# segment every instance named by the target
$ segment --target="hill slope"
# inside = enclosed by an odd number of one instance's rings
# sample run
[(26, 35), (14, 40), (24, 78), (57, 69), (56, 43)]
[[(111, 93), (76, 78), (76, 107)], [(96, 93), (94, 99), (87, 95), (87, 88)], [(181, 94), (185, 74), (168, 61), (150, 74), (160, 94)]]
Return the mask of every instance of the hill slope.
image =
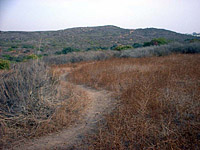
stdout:
[(187, 39), (194, 39), (194, 36), (186, 35), (174, 32), (168, 30), (152, 28), (140, 29), (132, 30), (134, 29), (125, 29), (114, 26), (108, 25), (110, 26), (88, 27), (81, 27), (55, 31), (48, 31), (26, 32), (17, 32), (13, 31), (9, 32), (0, 32), (0, 47), (4, 52), (10, 48), (17, 50), (22, 50), (24, 51), (28, 49), (30, 53), (31, 52), (37, 50), (43, 53), (52, 53), (65, 47), (70, 47), (77, 48), (83, 50), (92, 49), (97, 47), (101, 47), (106, 49), (116, 44), (125, 44), (142, 43), (150, 40), (156, 38), (163, 37), (167, 39), (182, 42)]

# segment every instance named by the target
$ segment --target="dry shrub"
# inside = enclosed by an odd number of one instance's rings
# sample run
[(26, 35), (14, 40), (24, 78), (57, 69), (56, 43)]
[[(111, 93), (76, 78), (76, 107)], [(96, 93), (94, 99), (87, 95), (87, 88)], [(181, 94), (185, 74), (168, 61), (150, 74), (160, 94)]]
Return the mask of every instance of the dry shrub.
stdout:
[(131, 58), (125, 59), (114, 59), (96, 62), (92, 64), (84, 66), (70, 74), (69, 79), (77, 84), (85, 84), (97, 88), (102, 88), (113, 91), (119, 96), (120, 103), (114, 112), (106, 116), (106, 121), (102, 123), (99, 123), (99, 130), (97, 134), (89, 135), (87, 139), (83, 142), (88, 144), (80, 144), (79, 148), (83, 147), (87, 145), (87, 149), (199, 149), (200, 147), (200, 96), (200, 55), (174, 55), (163, 57), (156, 57), (135, 59)]
[(151, 46), (134, 49), (127, 50), (123, 51), (121, 51), (121, 53), (119, 57), (124, 57), (128, 58), (132, 57), (137, 58), (145, 57), (158, 56), (164, 56), (176, 53), (177, 54), (191, 54), (200, 53), (200, 42), (188, 43), (183, 43), (173, 42), (168, 44), (159, 46)]
[(108, 50), (104, 51), (89, 51), (79, 52), (75, 52), (69, 53), (65, 55), (54, 56), (44, 57), (43, 59), (46, 64), (53, 64), (57, 65), (69, 63), (73, 63), (77, 62), (88, 61), (105, 60), (114, 57), (119, 57), (120, 53), (121, 52), (115, 51)]
[(88, 100), (87, 96), (84, 91), (78, 90), (71, 84), (59, 79), (61, 74), (54, 74), (54, 70), (51, 69), (42, 62), (34, 61), (32, 62), (22, 63), (15, 66), (9, 71), (1, 72), (0, 89), (0, 148), (7, 148), (16, 145), (20, 144), (20, 140), (21, 141), (36, 137), (43, 136), (48, 133), (55, 132), (61, 129), (66, 128), (73, 124), (79, 120), (80, 116), (85, 110)]

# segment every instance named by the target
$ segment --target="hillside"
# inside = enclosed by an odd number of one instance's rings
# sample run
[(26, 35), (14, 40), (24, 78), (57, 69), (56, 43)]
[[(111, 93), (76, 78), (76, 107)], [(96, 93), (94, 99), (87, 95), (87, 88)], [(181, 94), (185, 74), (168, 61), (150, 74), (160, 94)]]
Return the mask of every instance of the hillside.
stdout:
[(0, 31), (0, 49), (4, 52), (8, 52), (14, 55), (19, 55), (19, 50), (21, 54), (26, 53), (24, 54), (31, 53), (38, 51), (37, 54), (51, 54), (56, 51), (61, 50), (65, 47), (71, 47), (83, 50), (97, 49), (99, 48), (104, 49), (108, 49), (114, 45), (124, 44), (125, 45), (137, 43), (141, 43), (149, 41), (155, 38), (163, 37), (169, 40), (182, 42), (188, 39), (193, 39), (198, 37), (182, 34), (163, 29), (150, 28), (142, 29), (124, 29), (119, 27), (108, 25), (110, 26), (86, 27), (81, 27), (55, 31), (46, 31), (28, 32), (24, 32), (14, 31), (6, 32)]

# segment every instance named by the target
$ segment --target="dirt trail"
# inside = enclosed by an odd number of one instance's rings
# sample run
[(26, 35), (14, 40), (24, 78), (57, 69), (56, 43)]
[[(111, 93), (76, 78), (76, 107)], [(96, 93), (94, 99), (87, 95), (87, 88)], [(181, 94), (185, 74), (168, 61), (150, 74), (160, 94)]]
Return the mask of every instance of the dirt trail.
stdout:
[[(97, 127), (97, 122), (102, 119), (102, 115), (111, 112), (112, 108), (113, 108), (114, 102), (113, 98), (111, 98), (111, 93), (107, 91), (98, 91), (82, 85), (73, 85), (79, 90), (85, 91), (84, 92), (88, 95), (87, 96), (91, 101), (91, 102), (88, 107), (86, 112), (82, 115), (83, 119), (82, 121), (66, 129), (61, 131), (58, 133), (51, 134), (47, 136), (41, 137), (41, 138), (24, 143), (17, 147), (16, 147), (12, 149), (25, 150), (36, 150), (63, 149), (68, 149), (74, 145), (77, 143), (75, 142), (80, 142), (84, 137), (86, 135), (94, 131)], [(67, 67), (65, 68), (61, 68), (61, 70), (56, 70), (62, 72), (61, 76), (60, 74), (60, 79), (65, 82), (69, 82), (65, 79), (67, 75), (67, 74), (71, 72), (76, 69)], [(80, 70), (80, 67), (75, 68)]]

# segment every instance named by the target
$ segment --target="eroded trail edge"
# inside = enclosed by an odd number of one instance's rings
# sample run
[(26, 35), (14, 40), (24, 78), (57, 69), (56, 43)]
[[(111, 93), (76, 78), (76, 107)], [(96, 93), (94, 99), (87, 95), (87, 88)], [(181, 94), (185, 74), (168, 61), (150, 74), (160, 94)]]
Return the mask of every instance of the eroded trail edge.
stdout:
[[(104, 90), (97, 90), (81, 85), (75, 85), (72, 83), (69, 84), (71, 84), (76, 87), (76, 89), (86, 93), (87, 97), (91, 100), (87, 107), (85, 112), (82, 115), (82, 120), (76, 124), (72, 126), (57, 133), (55, 133), (36, 139), (29, 141), (25, 143), (21, 143), (21, 145), (14, 148), (12, 149), (17, 149), (36, 150), (40, 149), (44, 150), (51, 149), (67, 149), (72, 146), (76, 144), (76, 142), (80, 142), (83, 138), (84, 139), (85, 135), (89, 134), (97, 129), (97, 125), (98, 121), (102, 120), (104, 114), (107, 114), (111, 112), (115, 105), (115, 101), (113, 97), (112, 98), (112, 93)], [(60, 76), (60, 80), (63, 82), (70, 83), (66, 79), (67, 75), (74, 70), (74, 69), (67, 67), (65, 68), (61, 68), (62, 73)], [(80, 67), (76, 68), (79, 69)]]

